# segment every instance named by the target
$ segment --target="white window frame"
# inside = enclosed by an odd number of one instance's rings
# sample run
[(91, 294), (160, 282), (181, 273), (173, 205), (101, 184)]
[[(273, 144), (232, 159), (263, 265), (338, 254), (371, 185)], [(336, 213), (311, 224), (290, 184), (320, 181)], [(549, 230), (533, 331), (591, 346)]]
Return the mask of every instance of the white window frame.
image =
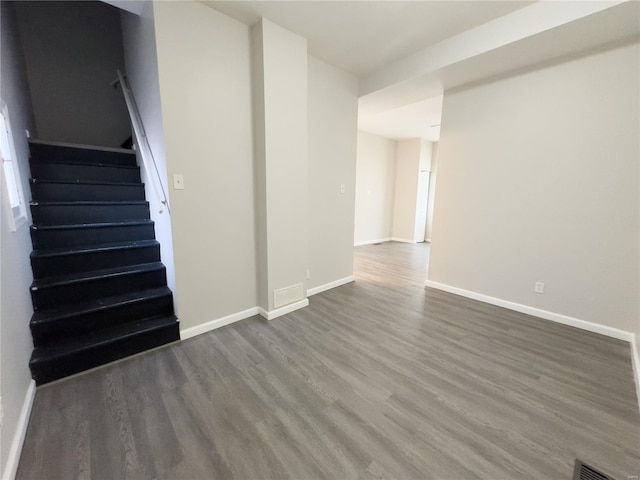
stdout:
[[(12, 232), (16, 231), (28, 221), (19, 166), (16, 153), (8, 110), (6, 102), (0, 101), (1, 111), (0, 128), (6, 128), (6, 142), (0, 138), (0, 155), (2, 163), (2, 167), (0, 171), (2, 178), (2, 202), (5, 206), (3, 207), (9, 221), (9, 227)], [(10, 190), (14, 192), (14, 204), (12, 207), (10, 197), (11, 197)], [(4, 135), (4, 132), (0, 131), (0, 135)]]

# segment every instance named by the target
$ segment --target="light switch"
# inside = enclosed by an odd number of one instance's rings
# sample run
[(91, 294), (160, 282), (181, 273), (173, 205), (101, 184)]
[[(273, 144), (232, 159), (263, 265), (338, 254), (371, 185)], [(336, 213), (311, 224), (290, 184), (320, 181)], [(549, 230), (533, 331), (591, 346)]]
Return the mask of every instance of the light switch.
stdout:
[(340, 183), (340, 194), (344, 194), (346, 190), (345, 185), (343, 182), (341, 185)]
[(173, 177), (173, 185), (175, 190), (181, 190), (185, 188), (184, 185), (184, 181), (183, 174), (174, 174)]

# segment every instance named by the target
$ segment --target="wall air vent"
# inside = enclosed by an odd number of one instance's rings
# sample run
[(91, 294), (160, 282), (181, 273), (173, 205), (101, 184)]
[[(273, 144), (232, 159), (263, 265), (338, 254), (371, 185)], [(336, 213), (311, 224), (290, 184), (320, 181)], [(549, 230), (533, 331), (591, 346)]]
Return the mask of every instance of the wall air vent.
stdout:
[(283, 306), (304, 299), (303, 290), (303, 285), (300, 283), (274, 291), (274, 308), (278, 308)]
[(577, 459), (576, 458), (573, 480), (614, 480), (613, 477), (607, 475), (602, 473), (594, 468), (588, 465)]

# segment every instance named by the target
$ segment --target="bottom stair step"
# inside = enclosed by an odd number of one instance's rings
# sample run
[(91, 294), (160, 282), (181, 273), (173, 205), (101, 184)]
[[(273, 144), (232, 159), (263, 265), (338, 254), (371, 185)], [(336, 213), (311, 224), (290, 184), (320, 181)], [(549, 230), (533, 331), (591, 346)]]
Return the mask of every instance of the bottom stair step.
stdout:
[(174, 315), (172, 292), (166, 286), (154, 289), (129, 292), (124, 294), (55, 309), (34, 312), (30, 324), (33, 339), (35, 347), (62, 341), (73, 336), (82, 335), (91, 331), (97, 331), (142, 319)]
[(52, 345), (34, 348), (30, 362), (32, 375), (37, 385), (46, 383), (108, 363), (159, 346), (176, 341), (180, 339), (178, 318), (172, 315), (134, 322), (76, 337), (72, 339)]

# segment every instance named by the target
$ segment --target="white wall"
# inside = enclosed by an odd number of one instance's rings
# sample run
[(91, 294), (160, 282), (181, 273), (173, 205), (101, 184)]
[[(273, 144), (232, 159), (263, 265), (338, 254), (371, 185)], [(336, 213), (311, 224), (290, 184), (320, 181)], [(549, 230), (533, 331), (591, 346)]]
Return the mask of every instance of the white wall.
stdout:
[(131, 135), (129, 122), (121, 92), (112, 88), (110, 84), (116, 77), (116, 69), (124, 69), (124, 61), (119, 11), (114, 7), (98, 2), (16, 2), (16, 7), (21, 38), (24, 48), (28, 77), (38, 134), (41, 139), (117, 147)]
[(399, 140), (397, 147), (394, 207), (392, 234), (392, 238), (400, 241), (411, 242), (424, 242), (424, 228), (427, 213), (426, 209), (420, 210), (420, 199), (424, 189), (428, 189), (428, 183), (420, 181), (420, 170), (431, 171), (432, 143), (422, 139)]
[(430, 173), (427, 213), (426, 233), (425, 238), (426, 241), (431, 241), (431, 237), (433, 228), (433, 218), (437, 172), (437, 164), (438, 158), (439, 142), (433, 142), (432, 147), (431, 170), (431, 175)]
[[(356, 184), (356, 147), (358, 83), (356, 77), (309, 55), (308, 64), (308, 151), (309, 173), (308, 177), (309, 193), (309, 259), (310, 279), (307, 283), (307, 288), (315, 288), (353, 276), (353, 249)], [(340, 193), (340, 184), (345, 184), (345, 194)]]
[(392, 234), (392, 227), (395, 189), (396, 159), (397, 141), (360, 131), (357, 136), (357, 158), (354, 243), (358, 245), (390, 240)]
[(396, 165), (394, 211), (393, 218), (392, 237), (403, 241), (414, 242), (416, 210), (416, 201), (418, 190), (418, 174), (420, 162), (421, 139), (399, 140), (397, 148)]
[(259, 228), (258, 267), (261, 273), (259, 285), (259, 306), (265, 313), (275, 310), (274, 291), (298, 285), (302, 287), (284, 303), (305, 300), (306, 270), (308, 266), (308, 239), (309, 211), (308, 197), (307, 104), (308, 95), (307, 46), (306, 39), (292, 33), (264, 18), (252, 28), (254, 51), (253, 67), (256, 74), (254, 86), (258, 105), (254, 108), (256, 135), (256, 175)]
[[(630, 332), (639, 333), (640, 144), (639, 51), (638, 43), (445, 95), (443, 113), (429, 279), (439, 283)], [(536, 281), (545, 282), (545, 294), (535, 294), (533, 288)]]
[[(155, 30), (152, 2), (145, 2), (140, 16), (122, 11), (121, 18), (127, 80), (133, 93), (156, 164), (164, 191), (168, 194), (170, 185), (167, 179), (166, 157), (159, 86)], [(168, 287), (175, 292), (175, 274), (170, 214), (163, 205), (153, 186), (154, 178), (149, 178), (145, 169), (141, 168), (142, 180), (145, 184), (146, 197), (150, 204), (151, 217), (154, 221), (156, 237), (161, 244), (161, 258), (167, 270)], [(137, 162), (142, 165), (140, 157)]]
[(154, 7), (160, 91), (168, 177), (178, 172), (184, 175), (185, 190), (169, 190), (170, 196), (178, 313), (183, 330), (256, 306), (256, 274), (253, 170), (253, 153), (250, 57), (250, 36), (248, 27), (204, 5), (193, 2), (155, 2)]
[[(1, 265), (0, 292), (0, 393), (4, 410), (4, 418), (0, 434), (0, 472), (5, 479), (15, 473), (17, 457), (12, 458), (12, 463), (8, 463), (10, 450), (16, 438), (20, 436), (20, 428), (26, 428), (26, 424), (19, 425), (18, 420), (26, 398), (31, 376), (28, 365), (33, 346), (28, 323), (33, 312), (29, 289), (32, 278), (29, 256), (32, 249), (28, 225), (31, 221), (14, 232), (10, 231), (4, 179), (0, 179), (1, 202), (0, 209), (0, 261)], [(7, 104), (25, 200), (30, 201), (28, 153), (28, 145), (23, 131), (27, 128), (34, 129), (30, 108), (25, 67), (16, 27), (13, 4), (0, 1), (1, 39), (1, 50), (0, 55), (2, 75), (0, 89), (0, 97)]]
[(432, 167), (432, 151), (433, 143), (425, 140), (421, 140), (419, 167), (418, 176), (418, 184), (416, 202), (416, 210), (414, 234), (414, 242), (423, 242), (426, 237), (426, 230), (428, 206), (429, 197), (430, 175)]
[(264, 71), (264, 60), (262, 52), (263, 42), (262, 22), (258, 22), (251, 28), (252, 78), (253, 98), (252, 96), (253, 112), (254, 160), (254, 185), (256, 240), (256, 260), (257, 276), (256, 281), (257, 295), (256, 304), (269, 311), (268, 270), (267, 216), (267, 205), (266, 201), (267, 191), (266, 177), (267, 173), (266, 156), (265, 106)]

